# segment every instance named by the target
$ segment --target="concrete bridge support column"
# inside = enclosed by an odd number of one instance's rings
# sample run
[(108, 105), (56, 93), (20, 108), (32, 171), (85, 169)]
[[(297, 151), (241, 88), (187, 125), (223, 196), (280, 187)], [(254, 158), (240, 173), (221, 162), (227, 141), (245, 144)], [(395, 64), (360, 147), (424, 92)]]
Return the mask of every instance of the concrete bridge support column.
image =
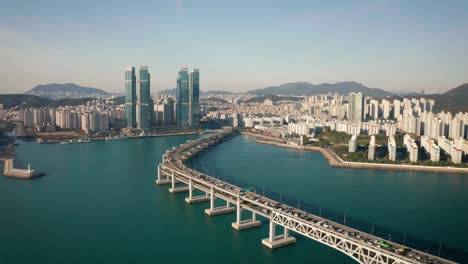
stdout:
[(176, 172), (172, 171), (172, 178), (171, 176), (172, 183), (171, 181), (172, 185), (172, 189), (175, 189), (175, 173)]
[(242, 211), (240, 198), (238, 196), (236, 206), (237, 204), (237, 209), (236, 222), (232, 223), (232, 228), (233, 228), (239, 231), (242, 230), (257, 227), (261, 225), (261, 221), (256, 221), (256, 216), (254, 212), (252, 215), (252, 219), (249, 219), (242, 221)]
[(192, 179), (189, 179), (189, 199), (192, 199), (193, 190), (192, 187)]
[(275, 232), (276, 234), (276, 224), (271, 221), (270, 222), (269, 232), (269, 236), (268, 240), (269, 242), (273, 242), (274, 241), (276, 237)]
[(159, 165), (158, 163), (157, 168), (157, 180), (160, 181), (161, 179), (161, 178), (160, 163)]
[(270, 219), (270, 228), (269, 237), (265, 239), (262, 240), (262, 244), (267, 247), (271, 249), (273, 249), (285, 246), (296, 243), (296, 238), (291, 236), (289, 236), (289, 231), (285, 226), (284, 229), (284, 234), (280, 235), (276, 235), (276, 224), (271, 221)]
[(189, 191), (189, 187), (188, 186), (178, 187), (175, 186), (176, 182), (175, 175), (175, 171), (172, 171), (172, 178), (171, 185), (172, 183), (172, 188), (169, 189), (169, 192), (175, 194), (173, 193), (178, 193), (185, 192)]
[(166, 176), (164, 180), (162, 179), (161, 178), (162, 175), (160, 174), (164, 173), (162, 171), (161, 164), (158, 164), (157, 170), (158, 176), (156, 182), (156, 184), (161, 185), (169, 184), (172, 182), (169, 179), (169, 177), (166, 173), (165, 177)]
[(223, 214), (230, 213), (235, 211), (235, 207), (230, 207), (228, 200), (226, 206), (216, 207), (215, 209), (214, 204), (214, 200), (215, 198), (214, 193), (214, 189), (212, 186), (211, 188), (210, 203), (210, 207), (209, 209), (205, 209), (205, 213), (210, 216), (220, 215)]
[(203, 202), (209, 201), (210, 199), (210, 198), (206, 193), (205, 195), (193, 196), (193, 182), (191, 178), (189, 181), (189, 197), (185, 198), (185, 202), (189, 204)]
[(214, 193), (214, 189), (212, 186), (210, 189), (210, 210), (214, 210), (214, 199), (215, 201)]

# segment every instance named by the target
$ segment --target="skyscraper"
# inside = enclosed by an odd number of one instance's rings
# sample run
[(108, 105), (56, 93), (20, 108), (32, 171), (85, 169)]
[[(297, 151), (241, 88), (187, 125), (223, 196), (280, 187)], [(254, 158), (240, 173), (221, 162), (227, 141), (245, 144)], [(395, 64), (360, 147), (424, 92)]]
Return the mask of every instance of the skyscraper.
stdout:
[(199, 70), (197, 69), (193, 69), (190, 74), (189, 87), (189, 126), (192, 127), (198, 127), (199, 123), (200, 115), (199, 94)]
[(138, 112), (139, 110), (137, 121), (137, 127), (140, 129), (146, 130), (150, 128), (151, 124), (151, 113), (150, 108), (151, 104), (150, 91), (150, 74), (147, 66), (141, 66), (139, 73), (139, 82), (138, 105)]
[(349, 94), (348, 113), (348, 121), (353, 122), (362, 122), (364, 117), (364, 98), (361, 92), (357, 93), (353, 92)]
[(176, 95), (176, 111), (177, 125), (180, 127), (189, 127), (189, 99), (190, 95), (189, 86), (189, 77), (187, 68), (181, 68), (178, 74), (177, 82)]
[(166, 97), (163, 102), (163, 124), (166, 125), (172, 125), (174, 122), (174, 100), (168, 97)]
[(136, 127), (136, 83), (135, 68), (133, 67), (128, 67), (125, 72), (125, 105), (126, 107), (125, 114), (127, 125), (127, 127), (132, 128)]

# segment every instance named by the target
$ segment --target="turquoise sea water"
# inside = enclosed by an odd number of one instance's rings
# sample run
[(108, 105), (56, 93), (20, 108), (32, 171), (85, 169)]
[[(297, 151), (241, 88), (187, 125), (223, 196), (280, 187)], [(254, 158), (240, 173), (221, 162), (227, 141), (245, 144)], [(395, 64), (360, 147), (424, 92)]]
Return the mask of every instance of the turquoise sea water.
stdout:
[[(336, 251), (300, 236), (295, 245), (272, 251), (261, 245), (261, 239), (268, 236), (268, 224), (256, 229), (238, 232), (231, 228), (231, 222), (235, 221), (235, 214), (207, 217), (203, 210), (208, 204), (185, 205), (185, 194), (170, 195), (166, 186), (155, 186), (156, 166), (165, 150), (197, 136), (175, 136), (70, 145), (42, 145), (24, 142), (17, 147), (18, 164), (26, 168), (28, 161), (35, 168), (48, 173), (43, 177), (29, 181), (0, 177), (0, 263), (223, 263), (354, 263), (351, 259)], [(304, 152), (257, 144), (250, 138), (239, 136), (200, 155), (191, 165), (216, 176), (232, 176), (273, 190), (292, 194), (299, 199), (374, 222), (406, 230), (421, 236), (453, 244), (463, 243), (468, 234), (468, 176), (387, 171), (342, 169), (330, 168), (318, 153)]]

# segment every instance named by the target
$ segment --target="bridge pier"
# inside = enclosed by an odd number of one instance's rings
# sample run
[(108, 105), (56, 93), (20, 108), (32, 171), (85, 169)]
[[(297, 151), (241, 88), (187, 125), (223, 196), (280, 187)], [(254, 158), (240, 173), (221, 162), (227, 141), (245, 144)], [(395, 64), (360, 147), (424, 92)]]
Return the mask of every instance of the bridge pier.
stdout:
[(166, 173), (165, 178), (166, 179), (162, 179), (161, 170), (161, 166), (162, 165), (158, 164), (158, 174), (156, 182), (156, 184), (160, 185), (164, 185), (171, 184), (171, 180), (169, 180), (169, 177)]
[(274, 223), (270, 220), (270, 228), (269, 237), (262, 240), (262, 244), (267, 247), (271, 249), (273, 249), (289, 245), (296, 243), (296, 238), (291, 236), (289, 236), (289, 231), (290, 230), (285, 227), (284, 228), (284, 234), (282, 235), (276, 235), (276, 224)]
[(169, 192), (174, 194), (177, 193), (185, 192), (189, 191), (189, 187), (187, 186), (176, 187), (175, 185), (176, 183), (175, 174), (173, 170), (172, 175), (172, 181), (171, 179), (172, 188), (169, 189)]
[(205, 195), (193, 196), (193, 188), (192, 179), (190, 179), (189, 182), (189, 197), (185, 198), (185, 202), (189, 204), (198, 203), (207, 201), (211, 200), (210, 199), (207, 192)]
[(252, 219), (248, 219), (244, 220), (241, 219), (242, 210), (243, 210), (240, 205), (240, 199), (238, 196), (237, 203), (237, 213), (236, 222), (232, 223), (232, 228), (239, 231), (241, 230), (248, 229), (260, 226), (261, 222), (257, 220), (256, 219), (256, 215), (253, 211), (252, 214)]
[(230, 213), (235, 211), (235, 209), (234, 207), (230, 207), (230, 205), (228, 201), (226, 202), (226, 206), (218, 207), (215, 208), (214, 205), (215, 196), (214, 195), (214, 189), (215, 188), (211, 187), (210, 194), (210, 207), (209, 209), (205, 209), (205, 213), (210, 216), (214, 216), (223, 214)]

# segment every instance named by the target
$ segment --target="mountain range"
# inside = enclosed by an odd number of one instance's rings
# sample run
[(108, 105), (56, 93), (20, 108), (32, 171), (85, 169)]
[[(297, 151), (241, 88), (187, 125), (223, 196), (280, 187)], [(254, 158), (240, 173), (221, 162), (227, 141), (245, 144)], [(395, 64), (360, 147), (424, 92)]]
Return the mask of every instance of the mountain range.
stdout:
[(266, 99), (268, 99), (275, 103), (279, 102), (280, 101), (302, 101), (303, 99), (302, 97), (288, 96), (280, 96), (273, 94), (267, 94), (269, 95), (264, 95), (256, 97), (251, 98), (243, 102), (246, 103), (264, 103)]
[[(72, 83), (61, 84), (53, 83), (52, 84), (38, 85), (23, 95), (0, 95), (0, 102), (6, 108), (17, 106), (27, 106), (32, 107), (46, 105), (57, 105), (67, 103), (79, 103), (79, 100), (59, 101), (61, 99), (72, 99), (104, 97), (110, 96), (111, 94), (100, 89), (80, 86)], [(259, 100), (254, 99), (251, 101), (262, 101), (272, 95), (292, 96), (307, 95), (313, 95), (327, 93), (332, 93), (347, 94), (351, 92), (362, 92), (364, 95), (379, 98), (392, 98), (397, 95), (381, 89), (373, 88), (369, 88), (357, 82), (342, 82), (331, 84), (327, 83), (319, 84), (313, 84), (306, 82), (295, 82), (281, 85), (252, 90), (246, 93), (259, 97)], [(434, 111), (439, 111), (444, 110), (453, 112), (464, 111), (468, 112), (468, 82), (441, 94), (429, 94), (423, 95), (415, 93), (404, 96), (432, 98), (436, 101), (435, 107)], [(201, 96), (234, 94), (227, 91), (201, 91)], [(159, 94), (175, 95), (176, 88), (159, 91)], [(48, 101), (42, 99), (48, 99)]]
[(110, 96), (110, 94), (100, 89), (80, 86), (72, 83), (61, 84), (55, 83), (51, 83), (53, 84), (38, 85), (33, 88), (25, 93), (29, 95), (34, 95), (47, 98), (52, 100), (70, 98), (88, 98), (105, 97)]
[(295, 82), (293, 83), (288, 83), (278, 86), (273, 86), (249, 91), (248, 94), (257, 95), (261, 96), (262, 95), (272, 94), (281, 95), (291, 95), (295, 96), (304, 95), (315, 95), (329, 93), (348, 94), (351, 92), (361, 92), (367, 96), (382, 98), (393, 95), (393, 93), (388, 92), (381, 89), (373, 88), (369, 88), (359, 83), (355, 82), (341, 82), (332, 84), (328, 83), (318, 84), (317, 85), (306, 82)]
[(415, 97), (431, 98), (435, 100), (435, 104), (434, 109), (436, 111), (448, 111), (454, 113), (461, 111), (464, 112), (468, 112), (468, 82), (455, 88), (449, 90), (441, 94), (434, 94), (420, 95)]
[(81, 105), (93, 100), (95, 98), (70, 98), (54, 100), (47, 98), (29, 94), (0, 94), (0, 103), (3, 107), (7, 109), (17, 107), (25, 109), (26, 108), (54, 107), (57, 107), (71, 105)]
[[(234, 94), (232, 93), (227, 91), (215, 90), (212, 90), (208, 91), (200, 91), (200, 95), (202, 96), (217, 95), (221, 95)], [(171, 88), (173, 89), (167, 89), (157, 92), (157, 94), (164, 95), (176, 96), (176, 88)]]

